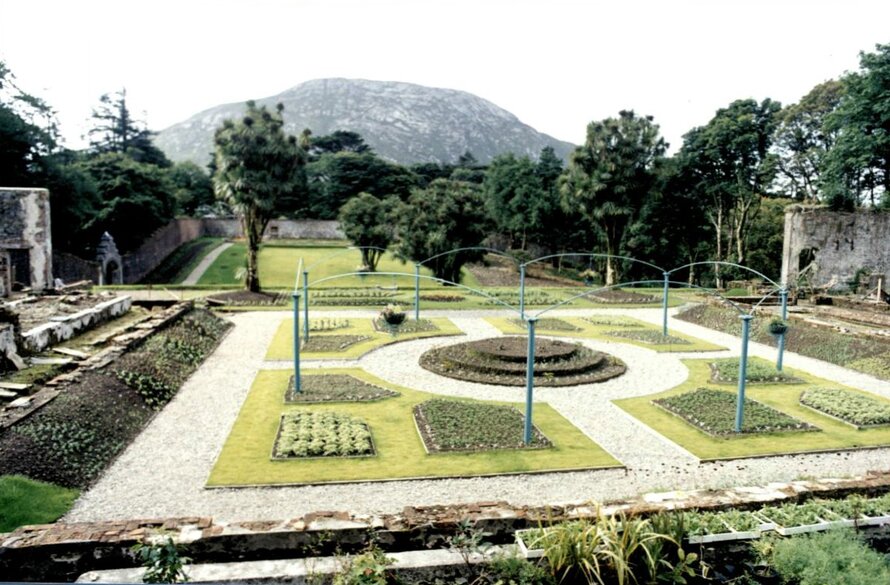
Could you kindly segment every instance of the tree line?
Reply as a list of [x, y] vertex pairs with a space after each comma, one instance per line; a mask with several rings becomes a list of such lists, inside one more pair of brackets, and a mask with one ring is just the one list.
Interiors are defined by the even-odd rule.
[[[256, 225], [244, 225], [247, 236], [274, 217], [340, 219], [349, 238], [359, 245], [395, 248], [403, 258], [418, 261], [455, 248], [491, 244], [525, 257], [538, 252], [591, 251], [642, 258], [667, 268], [710, 259], [750, 265], [773, 277], [779, 273], [784, 207], [791, 202], [824, 204], [839, 210], [890, 208], [890, 45], [878, 45], [874, 52], [861, 52], [859, 70], [817, 85], [797, 103], [785, 107], [773, 100], [739, 99], [718, 110], [707, 124], [687, 131], [678, 150], [671, 157], [654, 119], [629, 111], [589, 124], [585, 142], [571, 154], [567, 166], [547, 147], [535, 159], [506, 153], [481, 166], [469, 151], [452, 164], [424, 163], [404, 166], [379, 158], [359, 134], [343, 130], [315, 137], [309, 129], [295, 137], [284, 135], [280, 108], [273, 111], [249, 103], [243, 118], [228, 121], [216, 131], [213, 161], [206, 170], [190, 162], [173, 164], [151, 143], [152, 132], [130, 114], [124, 91], [102, 97], [94, 112], [89, 148], [77, 152], [60, 148], [52, 108], [18, 88], [9, 69], [0, 62], [0, 185], [47, 186], [52, 195], [54, 243], [61, 249], [87, 254], [103, 230], [112, 232], [123, 250], [131, 250], [175, 215], [227, 214], [252, 215]], [[653, 275], [635, 265], [607, 260], [588, 264], [607, 283]], [[456, 280], [462, 264], [479, 256], [469, 252], [441, 257], [431, 266], [439, 277]], [[732, 271], [701, 272], [690, 269], [683, 276], [691, 281], [733, 278]], [[372, 270], [377, 259], [370, 251], [362, 260]]]

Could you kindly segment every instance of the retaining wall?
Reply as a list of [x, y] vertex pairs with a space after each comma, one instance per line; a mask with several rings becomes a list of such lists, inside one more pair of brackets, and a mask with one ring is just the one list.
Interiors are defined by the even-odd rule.
[[79, 333], [126, 313], [131, 308], [132, 300], [130, 296], [122, 296], [101, 303], [89, 309], [68, 315], [53, 317], [46, 323], [22, 333], [24, 349], [31, 352], [39, 352], [51, 346], [67, 340]]

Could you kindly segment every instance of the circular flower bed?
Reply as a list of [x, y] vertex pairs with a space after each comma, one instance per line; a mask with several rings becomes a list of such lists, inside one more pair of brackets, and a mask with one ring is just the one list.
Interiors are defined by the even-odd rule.
[[[468, 381], [499, 385], [521, 386], [526, 384], [527, 337], [510, 336], [493, 338], [461, 343], [429, 350], [420, 357], [420, 365], [430, 371], [451, 378]], [[586, 348], [580, 345], [554, 340], [538, 338], [536, 342], [534, 366], [535, 384], [541, 386], [565, 386], [600, 382], [623, 374], [626, 369], [625, 364], [613, 356]]]

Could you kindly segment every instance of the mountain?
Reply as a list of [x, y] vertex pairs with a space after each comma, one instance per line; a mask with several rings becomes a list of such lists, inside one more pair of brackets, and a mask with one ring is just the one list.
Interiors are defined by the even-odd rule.
[[[462, 153], [470, 151], [480, 163], [486, 163], [498, 154], [509, 152], [536, 158], [544, 146], [552, 146], [558, 156], [566, 160], [574, 145], [538, 132], [512, 114], [488, 101], [463, 91], [426, 87], [414, 84], [335, 78], [308, 81], [274, 96], [255, 100], [272, 108], [279, 102], [284, 105], [285, 131], [296, 136], [308, 127], [316, 137], [338, 130], [357, 131], [381, 157], [403, 164], [422, 162], [454, 163]], [[154, 142], [174, 161], [190, 160], [203, 164], [209, 161], [213, 150], [212, 139], [215, 130], [226, 118], [237, 118], [244, 113], [244, 103], [217, 105], [158, 133]]]

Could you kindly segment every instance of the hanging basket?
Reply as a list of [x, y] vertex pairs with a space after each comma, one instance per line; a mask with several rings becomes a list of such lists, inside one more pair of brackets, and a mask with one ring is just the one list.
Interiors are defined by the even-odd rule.
[[768, 325], [768, 330], [770, 334], [775, 335], [783, 335], [787, 332], [788, 328], [788, 322], [784, 320], [780, 319], [773, 319]]

